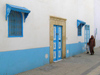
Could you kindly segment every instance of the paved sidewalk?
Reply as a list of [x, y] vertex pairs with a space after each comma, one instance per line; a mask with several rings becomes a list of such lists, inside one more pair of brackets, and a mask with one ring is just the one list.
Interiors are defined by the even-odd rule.
[[93, 55], [87, 54], [85, 53], [74, 56], [66, 59], [64, 59], [61, 61], [54, 63], [46, 65], [42, 67], [41, 67], [31, 70], [18, 74], [16, 75], [100, 75], [100, 48], [96, 48], [95, 50], [95, 54]]

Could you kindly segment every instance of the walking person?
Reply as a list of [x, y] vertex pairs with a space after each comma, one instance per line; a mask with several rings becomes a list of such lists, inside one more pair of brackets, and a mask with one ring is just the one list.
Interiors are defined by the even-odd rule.
[[89, 43], [90, 51], [91, 55], [94, 55], [94, 51], [95, 43], [95, 39], [93, 35], [92, 34], [90, 40], [89, 38]]

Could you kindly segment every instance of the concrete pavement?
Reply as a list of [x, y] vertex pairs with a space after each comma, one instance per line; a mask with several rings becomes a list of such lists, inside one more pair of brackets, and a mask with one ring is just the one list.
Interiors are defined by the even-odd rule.
[[63, 59], [61, 61], [54, 63], [43, 66], [32, 70], [30, 70], [16, 75], [100, 75], [100, 48], [96, 48], [95, 50], [95, 54], [93, 55], [87, 54], [85, 53], [74, 56], [69, 58]]

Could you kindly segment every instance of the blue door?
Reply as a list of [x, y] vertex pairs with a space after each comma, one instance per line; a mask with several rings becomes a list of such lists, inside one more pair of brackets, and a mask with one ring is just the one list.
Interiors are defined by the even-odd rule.
[[62, 56], [62, 26], [60, 26], [54, 25], [54, 32], [53, 45], [53, 61], [56, 61], [61, 60]]
[[90, 33], [90, 26], [89, 25], [85, 25], [85, 36], [84, 34], [85, 38], [84, 37], [85, 45], [88, 41], [89, 43]]

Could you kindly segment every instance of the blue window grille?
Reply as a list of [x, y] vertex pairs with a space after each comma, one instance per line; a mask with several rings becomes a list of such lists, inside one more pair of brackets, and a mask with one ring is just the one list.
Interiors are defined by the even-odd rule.
[[22, 37], [23, 35], [23, 20], [22, 13], [15, 11], [11, 10], [11, 11], [8, 17], [8, 37]]
[[90, 25], [85, 25], [85, 30], [84, 34], [85, 32], [84, 36], [85, 38], [84, 39], [85, 43], [89, 42], [90, 36]]
[[85, 30], [89, 30], [89, 28], [90, 30], [89, 25], [85, 25]]
[[[30, 12], [31, 11], [24, 7], [16, 6], [16, 5], [10, 5], [10, 4], [6, 4], [6, 15], [5, 18], [7, 20], [8, 19], [8, 37], [23, 37], [23, 20], [25, 22], [26, 18], [27, 18]], [[23, 13], [23, 16], [22, 13]], [[24, 16], [24, 17], [23, 17]]]
[[81, 36], [82, 34], [82, 25], [79, 25], [78, 28], [78, 36]]

